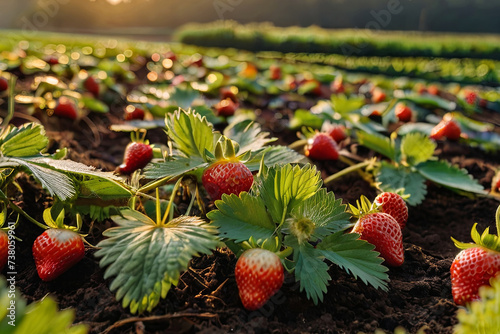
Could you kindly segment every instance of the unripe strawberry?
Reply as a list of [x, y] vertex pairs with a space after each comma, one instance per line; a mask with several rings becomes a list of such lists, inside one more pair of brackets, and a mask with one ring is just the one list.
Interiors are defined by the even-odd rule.
[[239, 292], [239, 295], [243, 305], [248, 310], [256, 310], [262, 307], [282, 286], [284, 279], [284, 270], [279, 257], [274, 253], [268, 250], [258, 248], [254, 248], [245, 251], [237, 261], [235, 269], [235, 277]]
[[65, 229], [58, 229], [52, 228], [44, 231], [41, 235], [36, 238], [32, 248], [32, 251], [36, 266], [37, 271], [40, 278], [45, 281], [51, 281], [69, 269], [83, 258], [85, 254], [85, 250], [83, 240], [81, 236], [75, 232]]
[[243, 191], [249, 191], [253, 183], [253, 174], [241, 161], [223, 159], [212, 164], [205, 169], [202, 176], [202, 184], [213, 201], [220, 200], [223, 194], [238, 194]]

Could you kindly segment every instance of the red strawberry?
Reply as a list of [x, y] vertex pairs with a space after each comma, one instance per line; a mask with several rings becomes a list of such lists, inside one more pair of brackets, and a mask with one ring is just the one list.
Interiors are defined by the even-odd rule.
[[500, 173], [497, 173], [497, 177], [494, 188], [495, 190], [500, 191]]
[[153, 158], [153, 151], [151, 146], [145, 143], [141, 142], [135, 142], [135, 141], [126, 146], [124, 157], [124, 162], [118, 167], [118, 171], [123, 174], [130, 174], [136, 170], [144, 168]]
[[282, 76], [281, 69], [278, 65], [272, 64], [269, 68], [269, 75], [271, 80], [280, 80]]
[[337, 76], [331, 85], [331, 88], [334, 93], [341, 94], [345, 92], [345, 88], [343, 82], [343, 77], [341, 76]]
[[226, 117], [234, 115], [235, 112], [238, 107], [238, 103], [235, 103], [231, 98], [227, 98], [225, 99], [224, 99], [219, 102], [214, 106], [217, 112], [217, 115]]
[[59, 59], [55, 56], [50, 56], [45, 60], [48, 64], [52, 65], [56, 65], [59, 64]]
[[9, 243], [8, 236], [6, 232], [2, 230], [0, 230], [0, 270], [1, 272], [7, 263], [8, 259], [8, 247]]
[[96, 97], [99, 96], [100, 89], [99, 85], [96, 81], [94, 77], [90, 76], [88, 76], [86, 80], [84, 82], [84, 88], [91, 93]]
[[402, 229], [404, 228], [408, 219], [408, 208], [403, 198], [399, 194], [388, 192], [383, 192], [376, 197], [374, 201], [375, 205], [379, 206], [379, 210], [392, 216], [398, 223]]
[[235, 160], [228, 160], [224, 159], [214, 163], [205, 169], [202, 175], [202, 184], [213, 201], [220, 200], [223, 194], [238, 194], [243, 191], [248, 191], [251, 187], [253, 183], [253, 174], [242, 162]]
[[262, 307], [282, 286], [284, 279], [284, 271], [279, 257], [274, 253], [264, 249], [254, 248], [245, 251], [237, 261], [235, 269], [235, 276], [240, 298], [244, 307], [248, 310], [256, 310]]
[[8, 88], [8, 80], [6, 78], [2, 77], [0, 77], [0, 92], [6, 91]]
[[125, 109], [125, 112], [124, 119], [129, 121], [132, 120], [143, 120], [145, 116], [145, 112], [143, 109], [139, 108], [136, 107], [132, 105], [128, 105]]
[[313, 137], [309, 138], [305, 147], [305, 155], [311, 159], [320, 160], [337, 160], [339, 156], [338, 149], [336, 142], [326, 133], [318, 132]]
[[411, 120], [412, 116], [412, 110], [405, 104], [400, 102], [400, 103], [397, 104], [395, 108], [395, 114], [398, 119], [403, 122], [407, 122]]
[[465, 249], [460, 252], [455, 258], [451, 266], [452, 293], [455, 303], [459, 305], [464, 305], [471, 301], [479, 299], [478, 291], [481, 286], [490, 285], [488, 280], [500, 274], [500, 253], [479, 246]]
[[465, 94], [465, 99], [468, 104], [473, 105], [475, 104], [478, 97], [476, 93], [472, 91], [467, 91]]
[[384, 91], [380, 88], [379, 87], [375, 87], [372, 92], [372, 96], [371, 98], [373, 103], [378, 103], [382, 102], [386, 99], [386, 95]]
[[75, 232], [65, 229], [59, 229], [53, 228], [45, 231], [35, 239], [32, 249], [33, 256], [35, 261], [37, 271], [40, 278], [45, 281], [51, 281], [69, 269], [83, 258], [85, 254], [85, 250], [83, 240], [81, 236]]
[[328, 134], [336, 143], [340, 143], [343, 140], [347, 138], [346, 129], [344, 125], [338, 124], [340, 125], [334, 125], [330, 130], [329, 128]]
[[69, 98], [61, 97], [58, 102], [55, 108], [54, 109], [54, 115], [67, 118], [74, 120], [77, 119], [78, 115], [76, 105]]
[[238, 103], [238, 99], [236, 94], [238, 93], [238, 89], [236, 86], [232, 86], [230, 87], [225, 87], [220, 89], [220, 99], [223, 100], [228, 99], [228, 98], [234, 102], [234, 103]]
[[431, 131], [430, 138], [437, 140], [441, 139], [444, 137], [450, 140], [458, 140], [461, 134], [461, 130], [458, 124], [452, 119], [444, 119], [434, 127]]
[[404, 252], [401, 229], [397, 221], [390, 214], [379, 212], [372, 212], [374, 213], [363, 214], [358, 220], [353, 228], [352, 232], [359, 234], [361, 239], [375, 245], [375, 250], [379, 252], [382, 258], [384, 258], [387, 265], [396, 267], [402, 265], [404, 261]]
[[427, 89], [428, 93], [432, 95], [439, 95], [440, 91], [438, 86], [434, 85], [429, 85], [429, 87]]

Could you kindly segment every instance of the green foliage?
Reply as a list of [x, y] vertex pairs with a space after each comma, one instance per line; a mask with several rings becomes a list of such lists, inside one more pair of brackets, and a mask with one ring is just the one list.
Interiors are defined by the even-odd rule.
[[321, 178], [316, 168], [308, 165], [302, 167], [286, 164], [268, 168], [264, 166], [260, 173], [255, 179], [254, 185], [249, 194], [244, 192], [239, 195], [223, 196], [221, 200], [215, 202], [217, 209], [208, 213], [207, 217], [211, 220], [211, 224], [217, 227], [231, 249], [236, 249], [234, 243], [238, 244], [251, 238], [257, 241], [257, 245], [274, 238], [278, 238], [278, 245], [285, 250], [293, 249], [292, 262], [286, 262], [290, 270], [294, 270], [296, 280], [300, 282], [300, 287], [315, 304], [321, 301], [331, 278], [328, 274], [328, 266], [324, 260], [328, 260], [340, 266], [356, 277], [360, 277], [362, 281], [378, 288], [386, 289], [388, 277], [385, 273], [387, 269], [382, 264], [382, 260], [377, 252], [373, 251], [373, 246], [363, 241], [358, 240], [359, 234], [344, 234], [345, 230], [351, 226], [350, 215], [346, 210], [346, 206], [330, 192], [323, 188]]
[[[49, 296], [46, 297], [39, 301], [34, 302], [27, 306], [25, 300], [19, 296], [22, 294], [16, 289], [11, 289], [6, 285], [6, 281], [3, 277], [0, 281], [0, 332], [4, 334], [30, 334], [34, 333], [41, 334], [68, 333], [66, 334], [83, 334], [88, 332], [87, 326], [81, 324], [72, 326], [74, 318], [74, 312], [71, 308], [62, 311], [58, 311], [57, 303]], [[9, 307], [15, 310], [12, 314]]]
[[122, 210], [120, 216], [112, 216], [113, 220], [118, 226], [107, 230], [102, 234], [108, 238], [97, 244], [100, 249], [94, 255], [100, 259], [100, 267], [107, 267], [104, 275], [105, 279], [114, 277], [110, 286], [111, 291], [116, 291], [116, 300], [121, 300], [124, 308], [129, 307], [132, 313], [141, 313], [145, 311], [150, 311], [157, 305], [161, 298], [165, 298], [172, 285], [177, 285], [181, 272], [187, 269], [189, 261], [195, 256], [202, 254], [208, 254], [218, 245], [217, 230], [198, 217], [182, 216], [175, 218], [164, 224], [160, 222], [155, 222], [145, 215], [133, 210]]
[[496, 278], [491, 281], [491, 287], [487, 286], [481, 287], [479, 291], [480, 300], [474, 301], [468, 304], [465, 309], [458, 309], [457, 314], [458, 323], [454, 328], [454, 334], [496, 333], [500, 332], [500, 278]]

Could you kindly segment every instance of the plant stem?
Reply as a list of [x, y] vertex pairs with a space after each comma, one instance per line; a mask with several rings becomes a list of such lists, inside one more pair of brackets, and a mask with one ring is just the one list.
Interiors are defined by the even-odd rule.
[[14, 203], [11, 201], [9, 201], [9, 205], [10, 204], [12, 209], [19, 214], [23, 215], [23, 216], [31, 222], [43, 229], [48, 229], [49, 227], [40, 223], [36, 220], [30, 216], [18, 206]]
[[364, 161], [360, 163], [352, 165], [328, 177], [323, 181], [325, 185], [334, 181], [335, 180], [340, 178], [352, 172], [357, 171], [366, 167], [374, 163], [370, 160], [367, 161]]
[[304, 146], [307, 142], [307, 139], [301, 139], [303, 140], [299, 140], [294, 142], [287, 146], [289, 147], [287, 148], [294, 149]]

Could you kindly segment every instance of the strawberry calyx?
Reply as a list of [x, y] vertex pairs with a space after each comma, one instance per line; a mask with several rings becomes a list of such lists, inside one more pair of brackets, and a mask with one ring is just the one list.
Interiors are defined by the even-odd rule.
[[138, 129], [138, 130], [131, 132], [130, 137], [131, 135], [131, 142], [135, 142], [140, 143], [149, 144], [149, 141], [145, 138], [147, 133], [147, 131], [143, 129]]
[[231, 162], [233, 163], [240, 162], [244, 163], [249, 160], [251, 153], [249, 150], [240, 155], [236, 155], [239, 149], [238, 143], [234, 142], [227, 137], [223, 135], [219, 139], [216, 144], [213, 154], [205, 149], [205, 161], [206, 161], [212, 164], [222, 162]]
[[282, 261], [293, 253], [293, 247], [287, 247], [280, 251], [281, 243], [279, 238], [275, 236], [276, 237], [271, 237], [263, 240], [261, 239], [256, 240], [252, 235], [248, 241], [241, 242], [241, 246], [243, 250], [247, 250], [257, 248], [264, 249], [276, 254]]
[[83, 223], [82, 218], [80, 214], [76, 214], [76, 226], [73, 226], [64, 224], [65, 216], [65, 212], [64, 208], [60, 211], [55, 220], [53, 219], [52, 212], [54, 206], [44, 209], [43, 216], [43, 221], [47, 224], [48, 228], [61, 229], [69, 230], [77, 233], [83, 238], [88, 235], [80, 233]]
[[487, 227], [481, 235], [477, 230], [477, 223], [474, 224], [471, 230], [471, 237], [474, 243], [467, 243], [461, 242], [457, 240], [452, 237], [451, 238], [457, 248], [462, 249], [466, 249], [480, 246], [491, 251], [498, 252], [500, 253], [500, 234], [499, 230], [500, 226], [500, 205], [496, 211], [495, 217], [496, 221], [497, 235], [489, 233], [489, 227]]
[[361, 195], [360, 199], [356, 201], [356, 206], [349, 204], [349, 210], [354, 218], [355, 218], [359, 219], [368, 214], [380, 212], [379, 205], [372, 203], [366, 196], [362, 195]]

